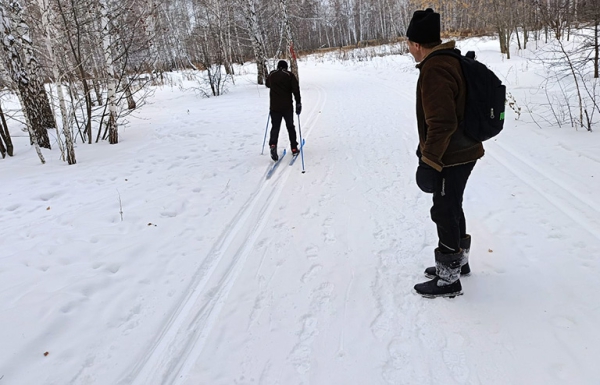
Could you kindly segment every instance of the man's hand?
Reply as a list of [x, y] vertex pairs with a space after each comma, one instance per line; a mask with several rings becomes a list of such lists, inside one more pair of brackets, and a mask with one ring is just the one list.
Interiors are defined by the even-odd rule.
[[416, 181], [418, 186], [423, 192], [428, 193], [434, 193], [439, 189], [441, 177], [441, 173], [436, 170], [419, 159], [419, 163], [416, 174]]
[[302, 105], [300, 103], [296, 103], [296, 111], [295, 111], [298, 116], [301, 113], [302, 109]]

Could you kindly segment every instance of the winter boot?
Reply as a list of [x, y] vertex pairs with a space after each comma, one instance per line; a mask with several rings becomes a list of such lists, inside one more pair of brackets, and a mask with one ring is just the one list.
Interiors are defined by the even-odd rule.
[[294, 157], [299, 155], [300, 152], [298, 148], [293, 148], [291, 149], [292, 153], [292, 157], [293, 155]]
[[271, 158], [275, 161], [277, 161], [279, 158], [277, 151], [277, 149], [276, 145], [271, 145], [270, 148], [270, 152]]
[[[471, 237], [468, 233], [464, 238], [462, 238], [460, 242], [460, 246], [462, 250], [463, 255], [461, 259], [461, 269], [460, 273], [461, 277], [465, 276], [469, 276], [471, 271], [468, 261], [470, 251], [471, 241]], [[436, 267], [432, 266], [427, 268], [424, 273], [427, 278], [432, 279], [436, 277]]]
[[444, 297], [448, 297], [452, 298], [462, 294], [462, 286], [460, 282], [461, 261], [463, 256], [462, 252], [451, 254], [443, 254], [436, 248], [435, 253], [436, 268], [437, 276], [430, 281], [418, 284], [414, 286], [415, 291], [422, 296], [427, 298]]

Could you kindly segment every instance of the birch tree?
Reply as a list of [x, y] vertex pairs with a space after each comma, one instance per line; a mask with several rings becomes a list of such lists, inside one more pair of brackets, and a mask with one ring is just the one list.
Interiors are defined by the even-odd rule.
[[586, 36], [586, 40], [584, 44], [584, 49], [591, 51], [591, 60], [593, 67], [593, 77], [598, 80], [599, 76], [600, 48], [600, 1], [596, 0], [584, 0], [582, 4], [582, 11], [578, 13], [579, 16], [583, 22], [586, 29], [590, 31], [590, 34]]
[[8, 128], [4, 114], [4, 113], [0, 105], [0, 153], [4, 159], [7, 153], [10, 157], [14, 155], [14, 150], [11, 138], [9, 133]]
[[115, 70], [111, 50], [111, 40], [109, 26], [109, 0], [101, 0], [100, 6], [101, 10], [102, 36], [103, 49], [106, 62], [106, 72], [108, 76], [107, 102], [108, 110], [108, 117], [107, 124], [109, 136], [109, 143], [114, 144], [118, 143], [117, 111], [116, 102], [116, 89]]
[[9, 3], [0, 3], [0, 7], [3, 37], [3, 63], [6, 71], [11, 79], [21, 105], [32, 144], [51, 149], [47, 129], [57, 126], [48, 115], [48, 111], [51, 111], [48, 99], [42, 83], [38, 77], [38, 63], [35, 56], [31, 38], [29, 34], [29, 27], [22, 16], [22, 8], [18, 2], [13, 1]]
[[268, 73], [268, 69], [263, 38], [260, 30], [255, 0], [245, 0], [244, 16], [250, 37], [254, 54], [255, 61], [257, 66], [257, 83], [262, 85]]
[[294, 41], [292, 33], [290, 18], [289, 19], [287, 4], [287, 0], [279, 0], [282, 18], [282, 22], [284, 33], [285, 33], [286, 47], [287, 48], [285, 54], [286, 58], [290, 61], [291, 65], [291, 71], [296, 77], [299, 81], [298, 67], [297, 60], [294, 48]]
[[[85, 29], [89, 27], [94, 21], [93, 15], [95, 15], [95, 3], [81, 0], [77, 2], [73, 0], [69, 3], [64, 0], [56, 0], [59, 19], [62, 23], [65, 41], [64, 44], [68, 46], [68, 51], [70, 54], [69, 60], [72, 64], [69, 70], [71, 76], [76, 77], [77, 75], [83, 90], [83, 95], [85, 108], [84, 113], [85, 113], [84, 132], [90, 145], [92, 142], [92, 116], [93, 102], [91, 96], [91, 89], [88, 81], [89, 65], [90, 67], [89, 59], [91, 55], [84, 44], [85, 38]], [[73, 83], [71, 90], [75, 92], [78, 90]], [[75, 95], [76, 102], [79, 98], [79, 95]]]
[[51, 14], [49, 0], [37, 0], [41, 13], [41, 23], [43, 32], [45, 36], [45, 41], [49, 59], [52, 66], [53, 79], [56, 87], [62, 121], [62, 130], [65, 140], [65, 148], [61, 149], [63, 156], [63, 161], [65, 158], [69, 165], [75, 164], [76, 162], [73, 139], [69, 122], [64, 91], [62, 85], [62, 79], [53, 42], [58, 36], [51, 22]]
[[41, 162], [45, 164], [45, 160], [39, 146], [50, 148], [49, 138], [46, 129], [43, 124], [43, 118], [41, 109], [37, 108], [41, 100], [39, 88], [40, 84], [30, 71], [31, 67], [24, 63], [22, 48], [23, 41], [27, 41], [28, 36], [25, 38], [16, 31], [14, 27], [17, 26], [26, 27], [20, 17], [21, 8], [16, 2], [8, 4], [0, 3], [0, 21], [2, 29], [2, 49], [3, 47], [2, 63], [5, 70], [9, 75], [12, 81], [22, 107], [24, 117], [27, 130], [30, 136], [31, 142], [34, 146]]

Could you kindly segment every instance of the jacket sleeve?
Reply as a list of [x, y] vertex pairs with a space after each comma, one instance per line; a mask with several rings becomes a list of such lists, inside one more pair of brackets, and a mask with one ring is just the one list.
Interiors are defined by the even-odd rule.
[[452, 67], [439, 62], [430, 64], [422, 69], [422, 78], [421, 97], [427, 132], [426, 140], [422, 150], [421, 160], [438, 171], [441, 171], [444, 166], [441, 160], [450, 142], [451, 137], [458, 128], [458, 118], [456, 114], [456, 109], [459, 86], [457, 75], [452, 71]]
[[268, 74], [266, 78], [265, 85], [268, 88], [272, 87], [271, 86], [271, 74], [274, 72], [272, 72]]
[[290, 74], [292, 78], [292, 92], [294, 96], [296, 103], [297, 104], [301, 104], [301, 98], [298, 80], [294, 74], [290, 72]]

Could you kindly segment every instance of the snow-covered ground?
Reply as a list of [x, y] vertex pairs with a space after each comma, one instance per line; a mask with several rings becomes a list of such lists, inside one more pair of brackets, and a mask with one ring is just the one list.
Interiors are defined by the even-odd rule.
[[[15, 138], [17, 157], [0, 160], [0, 385], [63, 384], [125, 385], [337, 384], [599, 384], [596, 359], [600, 356], [600, 264], [600, 143], [597, 134], [571, 128], [536, 124], [508, 110], [505, 132], [485, 144], [486, 156], [477, 163], [465, 193], [465, 211], [473, 242], [471, 253], [472, 276], [462, 279], [464, 295], [453, 299], [425, 299], [412, 292], [413, 284], [424, 281], [423, 269], [432, 264], [437, 235], [429, 216], [430, 198], [415, 186], [416, 150], [415, 86], [418, 73], [410, 56], [386, 56], [363, 61], [337, 61], [325, 56], [306, 58], [299, 64], [303, 107], [301, 127], [305, 139], [305, 175], [300, 161], [290, 168], [285, 160], [269, 181], [264, 178], [271, 159], [260, 154], [268, 111], [268, 89], [254, 84], [251, 65], [223, 97], [203, 99], [175, 87], [158, 89], [153, 99], [120, 134], [121, 144], [77, 144], [77, 165], [69, 166], [59, 160], [57, 150], [44, 152], [48, 163], [42, 166], [25, 138]], [[504, 61], [494, 40], [477, 39], [459, 43], [460, 49], [477, 49], [479, 59], [498, 72], [517, 101], [534, 98], [545, 71], [517, 54]], [[280, 149], [288, 143], [284, 128], [280, 137]]]

